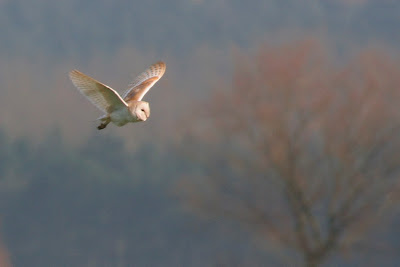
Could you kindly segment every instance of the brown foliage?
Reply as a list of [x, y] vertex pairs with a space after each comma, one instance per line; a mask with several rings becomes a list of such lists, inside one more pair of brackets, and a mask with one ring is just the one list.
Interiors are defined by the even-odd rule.
[[197, 177], [186, 177], [181, 188], [188, 206], [202, 214], [228, 217], [247, 226], [272, 245], [293, 249], [299, 253], [307, 266], [315, 266], [326, 260], [331, 253], [346, 250], [358, 242], [365, 241], [365, 233], [381, 219], [378, 215], [393, 207], [400, 162], [400, 121], [398, 104], [400, 100], [400, 65], [389, 58], [385, 53], [371, 50], [361, 52], [357, 57], [338, 67], [332, 64], [329, 55], [319, 42], [309, 40], [293, 44], [276, 47], [263, 46], [255, 57], [249, 58], [242, 56], [237, 57], [231, 90], [219, 91], [206, 103], [202, 103], [202, 119], [197, 118], [186, 133], [186, 151], [196, 151], [196, 160], [205, 164], [204, 174]]
[[2, 240], [0, 240], [0, 266], [3, 267], [11, 267], [12, 265], [11, 260], [11, 256], [7, 248]]

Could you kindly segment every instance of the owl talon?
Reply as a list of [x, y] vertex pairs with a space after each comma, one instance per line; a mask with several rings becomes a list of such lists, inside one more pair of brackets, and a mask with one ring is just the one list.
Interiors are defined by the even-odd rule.
[[98, 130], [102, 130], [102, 129], [106, 128], [107, 124], [100, 124], [97, 128]]

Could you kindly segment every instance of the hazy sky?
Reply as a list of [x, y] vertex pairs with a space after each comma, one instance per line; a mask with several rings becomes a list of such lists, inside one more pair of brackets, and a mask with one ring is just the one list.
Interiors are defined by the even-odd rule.
[[[55, 126], [60, 128], [65, 135], [73, 139], [85, 137], [93, 131], [99, 112], [77, 93], [67, 77], [68, 70], [76, 68], [117, 89], [124, 90], [132, 77], [157, 60], [167, 61], [167, 74], [145, 97], [151, 102], [152, 116], [146, 124], [131, 126], [137, 136], [147, 135], [149, 129], [156, 133], [163, 129], [169, 129], [173, 135], [173, 120], [187, 112], [185, 108], [211, 91], [221, 82], [228, 82], [235, 54], [254, 51], [265, 42], [277, 44], [310, 36], [320, 38], [333, 47], [352, 47], [377, 43], [396, 47], [400, 38], [398, 27], [400, 20], [400, 1], [320, 1], [314, 0], [226, 1], [189, 1], [177, 0], [165, 2], [161, 0], [141, 1], [91, 1], [63, 0], [59, 1], [39, 0], [34, 2], [19, 0], [2, 0], [0, 4], [0, 32], [2, 39], [0, 46], [0, 126], [17, 135], [27, 134], [38, 137]], [[108, 131], [123, 135], [127, 132], [111, 127]]]

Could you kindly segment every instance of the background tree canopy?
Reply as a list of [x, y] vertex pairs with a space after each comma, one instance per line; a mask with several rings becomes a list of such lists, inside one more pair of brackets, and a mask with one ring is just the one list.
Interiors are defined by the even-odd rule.
[[[400, 4], [396, 1], [293, 0], [243, 1], [174, 0], [126, 1], [78, 1], [74, 0], [48, 1], [0, 0], [0, 211], [0, 265], [27, 266], [310, 266], [396, 265], [399, 260], [398, 208], [398, 147], [399, 43]], [[166, 60], [167, 73], [146, 96], [152, 110], [149, 121], [121, 128], [113, 127], [98, 133], [94, 120], [100, 115], [74, 88], [66, 76], [69, 70], [76, 68], [119, 90], [123, 90], [134, 76], [157, 60]]]

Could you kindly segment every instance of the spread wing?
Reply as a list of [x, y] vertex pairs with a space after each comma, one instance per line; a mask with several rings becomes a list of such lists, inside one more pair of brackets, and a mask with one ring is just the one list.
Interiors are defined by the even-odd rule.
[[137, 77], [129, 84], [129, 88], [123, 95], [123, 99], [127, 102], [134, 100], [140, 101], [143, 97], [156, 82], [162, 77], [165, 72], [166, 68], [166, 64], [160, 61], [152, 65], [146, 70]]
[[69, 74], [70, 79], [77, 89], [85, 96], [98, 108], [102, 111], [106, 113], [110, 113], [115, 110], [127, 106], [127, 104], [119, 95], [116, 91], [109, 87], [82, 73], [77, 70], [72, 70]]

